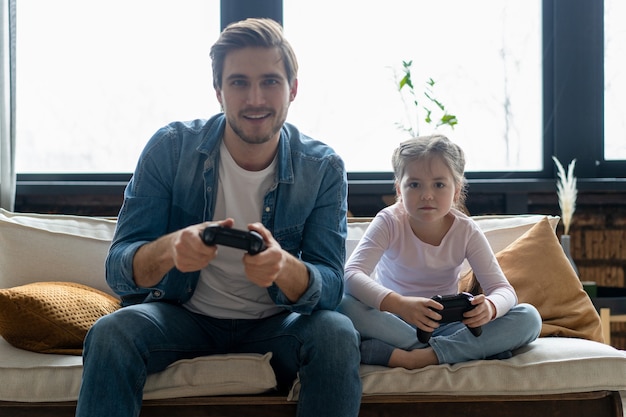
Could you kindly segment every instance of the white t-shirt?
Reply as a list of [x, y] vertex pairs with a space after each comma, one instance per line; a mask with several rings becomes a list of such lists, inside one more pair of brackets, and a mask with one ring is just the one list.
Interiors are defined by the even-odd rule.
[[[185, 305], [189, 310], [216, 318], [253, 319], [270, 316], [282, 310], [272, 302], [265, 288], [259, 287], [248, 280], [245, 274], [242, 259], [244, 251], [224, 246], [218, 246], [218, 256], [205, 268], [201, 271], [199, 281], [195, 291], [191, 298]], [[274, 182], [276, 159], [263, 171], [248, 171], [237, 165], [223, 143], [220, 149], [219, 178], [216, 205], [213, 220], [221, 220], [231, 216], [235, 221], [234, 228], [246, 230], [249, 223], [260, 221], [264, 197]]]

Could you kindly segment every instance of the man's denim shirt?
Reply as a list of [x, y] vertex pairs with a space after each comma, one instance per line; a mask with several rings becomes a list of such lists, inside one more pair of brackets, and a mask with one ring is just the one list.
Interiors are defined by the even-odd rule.
[[[106, 278], [109, 285], [122, 299], [122, 305], [153, 301], [183, 303], [191, 297], [199, 278], [199, 271], [184, 273], [173, 267], [155, 288], [140, 288], [134, 283], [132, 267], [133, 257], [139, 247], [164, 235], [190, 225], [212, 220], [218, 183], [219, 150], [225, 127], [225, 115], [219, 114], [208, 120], [173, 123], [159, 130], [150, 140], [143, 151], [134, 174], [126, 188], [115, 234], [106, 262]], [[293, 125], [285, 124], [281, 130], [275, 183], [264, 197], [262, 222], [271, 232], [282, 248], [303, 261], [309, 272], [309, 287], [297, 302], [291, 303], [274, 284], [268, 290], [273, 302], [289, 310], [307, 314], [316, 309], [335, 309], [343, 294], [343, 271], [345, 256], [347, 197], [347, 180], [343, 161], [331, 148], [302, 134]]]

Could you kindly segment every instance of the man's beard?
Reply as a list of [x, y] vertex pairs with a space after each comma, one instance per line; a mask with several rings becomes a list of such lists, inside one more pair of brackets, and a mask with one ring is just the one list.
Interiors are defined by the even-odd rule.
[[286, 119], [286, 111], [280, 118], [276, 119], [276, 123], [272, 126], [268, 134], [258, 135], [253, 136], [251, 135], [247, 135], [244, 131], [239, 125], [236, 118], [228, 117], [227, 115], [227, 120], [232, 130], [245, 142], [249, 144], [262, 144], [272, 140], [275, 136], [281, 129]]

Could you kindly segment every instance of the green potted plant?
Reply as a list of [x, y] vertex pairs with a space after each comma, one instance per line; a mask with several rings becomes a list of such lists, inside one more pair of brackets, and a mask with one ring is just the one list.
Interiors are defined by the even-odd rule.
[[450, 126], [453, 130], [458, 121], [456, 115], [449, 113], [443, 103], [435, 96], [434, 89], [436, 83], [432, 78], [428, 78], [425, 82], [423, 91], [417, 93], [412, 76], [412, 67], [413, 61], [402, 61], [402, 68], [401, 77], [396, 76], [396, 83], [405, 107], [408, 123], [398, 123], [399, 127], [413, 136], [418, 136], [420, 133], [419, 125], [421, 120], [429, 125], [434, 124], [435, 130], [441, 126]]

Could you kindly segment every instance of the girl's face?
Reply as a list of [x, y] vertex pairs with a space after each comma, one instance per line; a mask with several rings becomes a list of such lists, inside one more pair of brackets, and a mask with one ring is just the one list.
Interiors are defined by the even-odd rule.
[[455, 182], [452, 173], [439, 156], [431, 158], [412, 161], [407, 164], [403, 177], [397, 186], [397, 192], [406, 211], [413, 220], [420, 222], [433, 222], [443, 219], [453, 206], [459, 195], [460, 191]]

